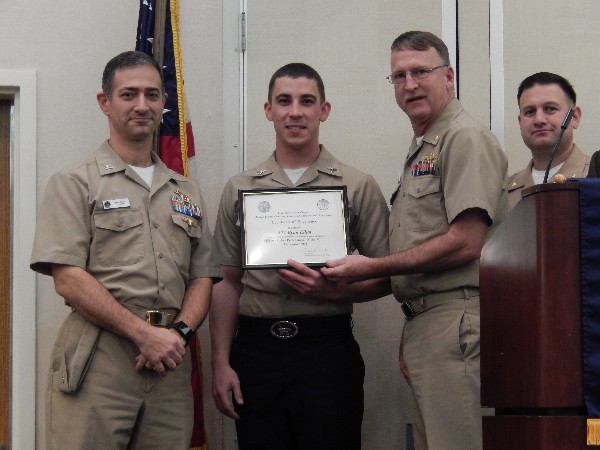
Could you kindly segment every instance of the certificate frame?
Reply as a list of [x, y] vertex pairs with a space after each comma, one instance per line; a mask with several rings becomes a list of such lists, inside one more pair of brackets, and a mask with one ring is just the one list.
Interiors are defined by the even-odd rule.
[[311, 267], [323, 267], [326, 260], [342, 258], [347, 255], [350, 247], [348, 203], [346, 186], [329, 186], [327, 187], [305, 187], [262, 189], [239, 189], [240, 220], [242, 259], [241, 263], [242, 269], [271, 269], [289, 267], [286, 260], [293, 259]]

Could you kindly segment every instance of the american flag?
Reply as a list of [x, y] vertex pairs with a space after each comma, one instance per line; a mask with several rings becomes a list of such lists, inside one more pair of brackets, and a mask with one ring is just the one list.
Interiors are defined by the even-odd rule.
[[[189, 173], [188, 159], [195, 155], [194, 138], [191, 124], [187, 118], [183, 80], [182, 53], [179, 37], [179, 0], [166, 0], [166, 17], [164, 26], [163, 73], [165, 80], [165, 87], [168, 97], [163, 114], [160, 132], [158, 153], [161, 159], [169, 168], [188, 177]], [[136, 49], [155, 57], [154, 39], [156, 0], [141, 0], [140, 5], [136, 44]]]
[[[168, 97], [163, 114], [160, 130], [158, 154], [163, 162], [171, 169], [185, 176], [189, 175], [188, 160], [195, 154], [194, 141], [191, 124], [186, 118], [185, 99], [183, 84], [183, 77], [181, 47], [179, 40], [179, 0], [165, 0], [166, 4], [164, 31], [163, 66], [163, 73], [165, 80], [165, 87]], [[199, 339], [196, 334], [189, 344], [192, 362], [191, 382], [194, 399], [194, 428], [190, 445], [192, 450], [208, 450], [208, 444], [204, 424], [202, 389], [202, 364]], [[136, 44], [136, 49], [155, 57], [154, 46], [154, 37], [156, 5], [156, 0], [140, 0], [140, 4]]]

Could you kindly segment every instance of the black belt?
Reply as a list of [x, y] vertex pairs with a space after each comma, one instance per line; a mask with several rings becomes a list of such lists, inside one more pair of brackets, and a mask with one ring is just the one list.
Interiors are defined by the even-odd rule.
[[448, 301], [466, 299], [473, 297], [479, 297], [479, 290], [474, 288], [459, 288], [453, 290], [429, 294], [413, 299], [401, 301], [400, 305], [407, 321], [413, 318], [428, 309]]
[[245, 316], [241, 315], [238, 319], [238, 334], [246, 336], [264, 337], [266, 336], [281, 339], [301, 338], [320, 336], [338, 335], [352, 332], [352, 322], [351, 315], [302, 317], [272, 318], [264, 318]]

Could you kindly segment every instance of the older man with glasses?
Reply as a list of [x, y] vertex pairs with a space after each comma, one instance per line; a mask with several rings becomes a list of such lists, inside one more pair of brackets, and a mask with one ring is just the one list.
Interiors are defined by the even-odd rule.
[[374, 277], [391, 276], [393, 293], [400, 303], [406, 319], [399, 355], [400, 367], [413, 393], [415, 444], [418, 449], [470, 450], [482, 448], [480, 393], [479, 272], [478, 260], [486, 238], [505, 216], [507, 209], [507, 160], [496, 138], [464, 110], [454, 93], [454, 70], [450, 63], [447, 47], [439, 38], [428, 32], [412, 31], [400, 35], [391, 47], [391, 74], [387, 79], [393, 84], [396, 100], [411, 122], [414, 136], [403, 167], [398, 187], [392, 198], [390, 221], [390, 255], [382, 258], [369, 258], [355, 254], [329, 263], [322, 271], [326, 276], [354, 281]]

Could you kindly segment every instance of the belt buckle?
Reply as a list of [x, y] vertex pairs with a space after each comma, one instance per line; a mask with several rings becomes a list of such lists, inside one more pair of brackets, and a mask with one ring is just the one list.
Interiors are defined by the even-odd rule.
[[400, 305], [403, 312], [407, 321], [411, 320], [413, 318], [417, 315], [417, 313], [414, 309], [410, 303], [408, 303], [402, 302]]
[[168, 312], [157, 310], [147, 310], [146, 313], [146, 322], [153, 326], [161, 326], [165, 327], [168, 326], [172, 318], [172, 314]]
[[271, 326], [270, 331], [275, 338], [284, 340], [289, 339], [295, 337], [298, 333], [299, 329], [296, 323], [286, 320], [282, 320], [276, 322]]

